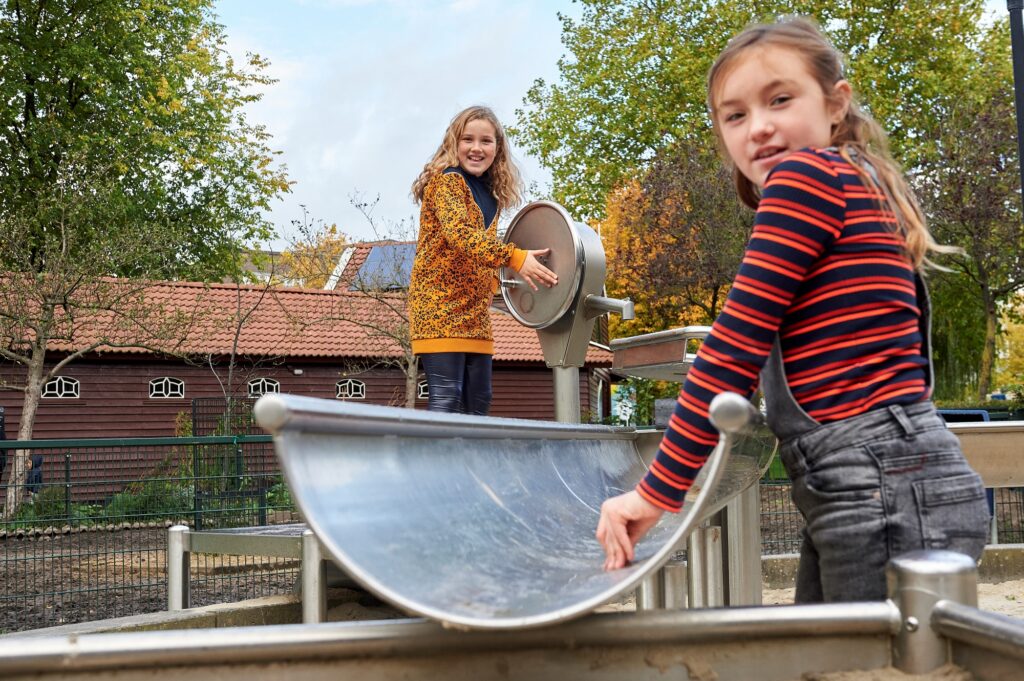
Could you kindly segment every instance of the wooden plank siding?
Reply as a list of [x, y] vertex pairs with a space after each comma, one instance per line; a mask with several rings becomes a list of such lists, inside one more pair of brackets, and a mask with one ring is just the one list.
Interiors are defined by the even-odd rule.
[[[186, 429], [176, 432], [176, 420], [191, 424], [193, 398], [223, 398], [221, 387], [211, 369], [145, 355], [105, 356], [80, 360], [68, 366], [61, 375], [79, 380], [79, 398], [43, 398], [40, 403], [33, 431], [34, 440], [55, 439], [172, 437], [189, 433]], [[191, 470], [193, 447], [133, 447], [132, 449], [44, 450], [43, 481], [47, 485], [71, 481], [71, 498], [76, 502], [102, 500], [124, 490], [127, 482], [146, 478], [178, 476], [180, 470]], [[270, 366], [253, 367], [244, 365], [237, 370], [236, 385], [245, 386], [250, 378], [271, 378], [279, 381], [282, 392], [335, 400], [337, 381], [345, 377], [363, 381], [366, 387], [365, 403], [396, 406], [404, 395], [404, 380], [398, 369], [354, 370], [332, 361], [289, 361]], [[507, 362], [494, 364], [492, 416], [526, 419], [554, 420], [554, 408], [552, 371], [539, 363]], [[245, 470], [248, 475], [276, 475], [277, 465], [271, 446], [246, 448]], [[22, 407], [22, 392], [0, 390], [0, 406], [5, 407], [7, 440], [16, 438]], [[184, 380], [184, 399], [149, 398], [149, 381], [165, 376]], [[590, 369], [580, 370], [581, 414], [590, 415], [596, 381]], [[11, 365], [0, 366], [0, 376], [16, 380], [18, 373]], [[201, 452], [201, 461], [225, 455], [214, 447]], [[426, 409], [426, 399], [420, 399], [415, 408]], [[9, 467], [0, 480], [5, 483], [10, 472]]]
[[[79, 380], [79, 398], [42, 398], [33, 431], [33, 439], [160, 437], [175, 436], [175, 419], [181, 417], [190, 420], [192, 399], [222, 397], [221, 387], [211, 369], [151, 358], [114, 358], [108, 355], [101, 360], [82, 360], [69, 365], [61, 375]], [[335, 363], [290, 361], [281, 365], [237, 369], [236, 385], [245, 386], [250, 378], [264, 377], [278, 380], [281, 392], [335, 399], [337, 381], [344, 377], [362, 380], [366, 387], [366, 403], [397, 406], [404, 394], [404, 379], [397, 370], [345, 371], [345, 366]], [[493, 372], [493, 395], [491, 416], [551, 420], [554, 416], [552, 372], [547, 368], [528, 363], [496, 363]], [[2, 389], [0, 403], [6, 410], [6, 437], [13, 440], [17, 435], [22, 405], [22, 392]], [[185, 381], [185, 399], [149, 398], [150, 380], [171, 376]], [[596, 384], [590, 385], [592, 371], [583, 369], [580, 382], [581, 414], [591, 414]], [[16, 372], [9, 366], [0, 366], [0, 375], [15, 380]], [[426, 408], [426, 400], [417, 400], [417, 408]], [[295, 375], [293, 369], [301, 369], [301, 375]]]

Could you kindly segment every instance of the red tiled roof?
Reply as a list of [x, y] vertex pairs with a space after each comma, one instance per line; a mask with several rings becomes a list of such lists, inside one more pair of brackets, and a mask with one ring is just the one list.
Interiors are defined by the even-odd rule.
[[[356, 292], [307, 289], [182, 282], [156, 282], [145, 288], [144, 297], [148, 306], [176, 312], [189, 322], [186, 330], [180, 330], [174, 338], [150, 342], [150, 346], [195, 354], [227, 355], [231, 353], [236, 331], [240, 328], [236, 351], [238, 355], [337, 358], [397, 357], [401, 355], [399, 345], [391, 338], [403, 325], [399, 310], [404, 314], [404, 295], [397, 293], [367, 294]], [[543, 361], [543, 354], [535, 331], [521, 325], [505, 313], [491, 308], [496, 360], [535, 362]], [[98, 335], [77, 337], [73, 343], [53, 340], [48, 347], [55, 351], [74, 351], [94, 343]], [[613, 358], [609, 351], [592, 345], [587, 351], [587, 363], [610, 367]], [[134, 347], [107, 347], [104, 352], [148, 353], [153, 350]], [[237, 319], [243, 315], [246, 321], [239, 326]], [[93, 329], [104, 323], [98, 319]]]

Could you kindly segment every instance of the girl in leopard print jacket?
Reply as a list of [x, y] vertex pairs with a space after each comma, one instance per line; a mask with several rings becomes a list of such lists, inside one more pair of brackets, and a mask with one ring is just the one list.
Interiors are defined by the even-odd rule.
[[549, 249], [526, 251], [497, 237], [497, 221], [502, 211], [521, 203], [522, 181], [510, 155], [502, 127], [490, 108], [475, 106], [460, 112], [451, 122], [437, 151], [413, 184], [412, 196], [421, 206], [418, 241], [409, 290], [408, 308], [413, 351], [419, 358], [428, 380], [428, 410], [460, 413], [487, 414], [491, 398], [491, 360], [494, 345], [488, 309], [497, 285], [496, 268], [506, 265], [516, 270], [533, 288], [557, 284], [556, 275], [536, 259], [547, 254]]

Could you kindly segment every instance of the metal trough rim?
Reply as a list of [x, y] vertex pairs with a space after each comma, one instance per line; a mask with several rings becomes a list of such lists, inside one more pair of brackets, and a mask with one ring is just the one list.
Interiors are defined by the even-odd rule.
[[[254, 409], [258, 423], [273, 433], [278, 446], [291, 430], [326, 433], [349, 433], [419, 437], [456, 437], [538, 439], [636, 439], [636, 430], [597, 425], [569, 424], [489, 417], [477, 417], [330, 401], [291, 395], [269, 394], [260, 398]], [[698, 494], [680, 514], [679, 526], [657, 551], [627, 577], [588, 598], [568, 606], [529, 616], [484, 618], [443, 611], [399, 593], [359, 566], [345, 549], [333, 540], [314, 513], [310, 513], [302, 493], [303, 485], [294, 479], [287, 453], [278, 448], [285, 475], [303, 516], [326, 550], [342, 570], [372, 593], [406, 611], [434, 619], [454, 628], [479, 629], [518, 629], [552, 624], [583, 615], [629, 591], [668, 561], [698, 521], [713, 511], [710, 494]], [[710, 409], [713, 421], [722, 433], [719, 444], [708, 458], [703, 471], [703, 489], [714, 489], [722, 477], [734, 437], [761, 423], [761, 414], [743, 397], [733, 393], [723, 393], [713, 400]]]
[[892, 601], [874, 603], [795, 605], [639, 613], [603, 613], [548, 628], [502, 632], [486, 631], [466, 632], [449, 630], [439, 623], [419, 618], [403, 620], [116, 633], [40, 637], [16, 636], [0, 640], [0, 674], [152, 668], [169, 666], [263, 662], [338, 657], [362, 657], [371, 658], [493, 650], [544, 649], [730, 641], [744, 639], [839, 635], [892, 636], [900, 629], [900, 612]]

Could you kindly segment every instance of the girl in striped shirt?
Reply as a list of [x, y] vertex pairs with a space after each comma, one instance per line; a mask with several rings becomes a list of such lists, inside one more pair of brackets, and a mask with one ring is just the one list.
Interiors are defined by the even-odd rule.
[[931, 548], [955, 550], [978, 559], [985, 544], [988, 512], [981, 480], [966, 464], [959, 446], [930, 401], [932, 389], [927, 294], [920, 276], [928, 251], [948, 250], [934, 243], [918, 205], [888, 151], [885, 133], [855, 102], [838, 53], [810, 21], [792, 18], [775, 24], [752, 26], [735, 36], [708, 72], [708, 103], [715, 132], [732, 168], [740, 199], [757, 210], [753, 232], [727, 301], [690, 369], [654, 463], [636, 489], [604, 502], [596, 534], [606, 553], [606, 569], [618, 569], [633, 559], [633, 546], [667, 510], [675, 513], [719, 436], [708, 420], [708, 406], [715, 395], [727, 390], [749, 396], [761, 385], [769, 424], [780, 441], [779, 454], [791, 479], [793, 497], [806, 522], [796, 585], [796, 602], [875, 600], [886, 598], [885, 566], [889, 559], [908, 550]]

